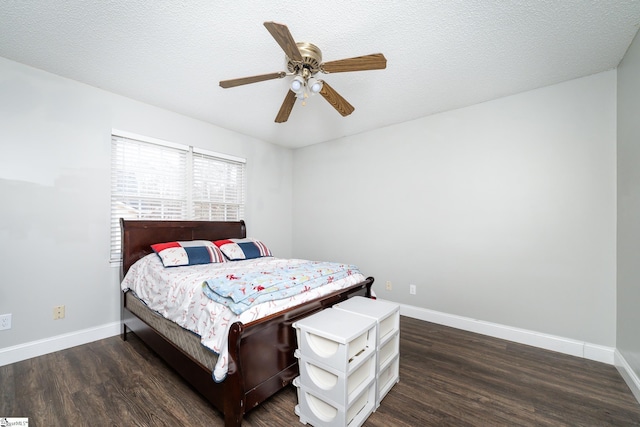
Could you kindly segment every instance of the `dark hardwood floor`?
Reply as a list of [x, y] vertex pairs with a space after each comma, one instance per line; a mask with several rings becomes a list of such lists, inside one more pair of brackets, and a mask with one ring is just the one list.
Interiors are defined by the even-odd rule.
[[[377, 411], [367, 419], [365, 426], [591, 426], [625, 426], [640, 425], [640, 405], [613, 366], [560, 354], [408, 318], [401, 316], [400, 381], [388, 394]], [[29, 417], [29, 427], [62, 426], [219, 426], [223, 424], [222, 416], [184, 382], [136, 338], [132, 336], [127, 342], [114, 337], [6, 366], [0, 367], [0, 417]], [[291, 385], [248, 414], [243, 425], [250, 427], [302, 425], [293, 410], [297, 400], [295, 388]]]

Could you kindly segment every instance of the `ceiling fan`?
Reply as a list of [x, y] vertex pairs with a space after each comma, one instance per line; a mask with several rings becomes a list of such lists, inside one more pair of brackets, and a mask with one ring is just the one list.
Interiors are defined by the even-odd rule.
[[380, 53], [326, 62], [322, 62], [322, 54], [319, 48], [313, 44], [306, 42], [295, 42], [286, 25], [273, 22], [265, 22], [264, 25], [285, 53], [286, 70], [272, 73], [220, 81], [221, 88], [227, 88], [290, 76], [294, 77], [274, 122], [282, 123], [287, 121], [296, 100], [300, 99], [304, 105], [309, 96], [319, 93], [343, 116], [351, 114], [355, 108], [323, 80], [315, 79], [318, 73], [333, 73], [382, 69], [386, 69], [386, 58]]

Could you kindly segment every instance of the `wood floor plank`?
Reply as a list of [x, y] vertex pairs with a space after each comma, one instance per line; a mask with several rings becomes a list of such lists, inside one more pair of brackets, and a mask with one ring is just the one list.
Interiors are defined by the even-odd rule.
[[[393, 387], [380, 406], [363, 425], [371, 427], [412, 426], [640, 426], [640, 405], [613, 366], [404, 317], [401, 317], [400, 362], [400, 382]], [[150, 350], [132, 335], [126, 342], [114, 337], [6, 366], [0, 367], [0, 416], [29, 417], [30, 426], [223, 426], [223, 417]], [[296, 388], [289, 386], [247, 414], [243, 425], [249, 427], [292, 426], [301, 424], [293, 409], [297, 402]]]
[[13, 404], [18, 402], [15, 395], [16, 390], [15, 377], [14, 373], [15, 369], [15, 364], [11, 365], [0, 366], [0, 417], [4, 415], [1, 414], [7, 414], [11, 411], [20, 411], [20, 407], [14, 407]]

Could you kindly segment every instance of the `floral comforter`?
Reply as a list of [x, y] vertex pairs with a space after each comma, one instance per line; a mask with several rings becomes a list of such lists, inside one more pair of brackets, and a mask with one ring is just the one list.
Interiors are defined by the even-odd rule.
[[[353, 266], [346, 266], [345, 273], [340, 276], [332, 274], [327, 275], [327, 284], [307, 287], [309, 280], [299, 283], [304, 292], [295, 294], [282, 293], [280, 300], [270, 297], [256, 298], [257, 302], [239, 313], [232, 311], [229, 306], [214, 301], [205, 294], [203, 284], [216, 278], [231, 276], [242, 278], [247, 282], [251, 275], [258, 275], [265, 271], [292, 272], [309, 261], [293, 259], [285, 259], [270, 257], [221, 263], [165, 268], [156, 254], [149, 254], [138, 261], [130, 269], [121, 284], [122, 291], [131, 290], [153, 310], [184, 328], [199, 335], [203, 345], [219, 355], [213, 374], [214, 381], [222, 381], [226, 377], [228, 354], [227, 339], [230, 325], [237, 321], [247, 323], [323, 296], [335, 291], [364, 281], [365, 277]], [[226, 290], [237, 295], [236, 291]]]
[[260, 266], [260, 270], [249, 270], [233, 274], [219, 274], [203, 283], [203, 292], [211, 299], [228, 307], [236, 314], [240, 314], [255, 305], [263, 302], [288, 298], [347, 277], [358, 272], [357, 267], [343, 264], [317, 261], [275, 259], [271, 262]]

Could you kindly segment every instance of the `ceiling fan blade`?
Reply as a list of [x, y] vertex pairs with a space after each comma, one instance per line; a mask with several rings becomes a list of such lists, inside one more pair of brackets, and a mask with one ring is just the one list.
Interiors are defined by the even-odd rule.
[[276, 117], [275, 122], [278, 123], [282, 123], [287, 121], [294, 105], [296, 100], [296, 95], [293, 91], [289, 90], [284, 100]]
[[322, 84], [323, 84], [322, 88], [319, 93], [343, 116], [347, 116], [353, 112], [355, 108], [331, 87], [327, 83], [323, 81]]
[[303, 59], [294, 39], [293, 38], [286, 25], [273, 22], [264, 22], [264, 25], [289, 58], [296, 61], [302, 61]]
[[380, 69], [385, 69], [387, 61], [382, 53], [368, 55], [326, 62], [321, 66], [323, 72], [328, 73], [332, 73], [356, 71], [360, 71]]
[[274, 79], [286, 77], [286, 73], [283, 71], [278, 72], [260, 75], [246, 77], [228, 80], [220, 81], [219, 85], [223, 88], [229, 88], [238, 86], [248, 84]]

